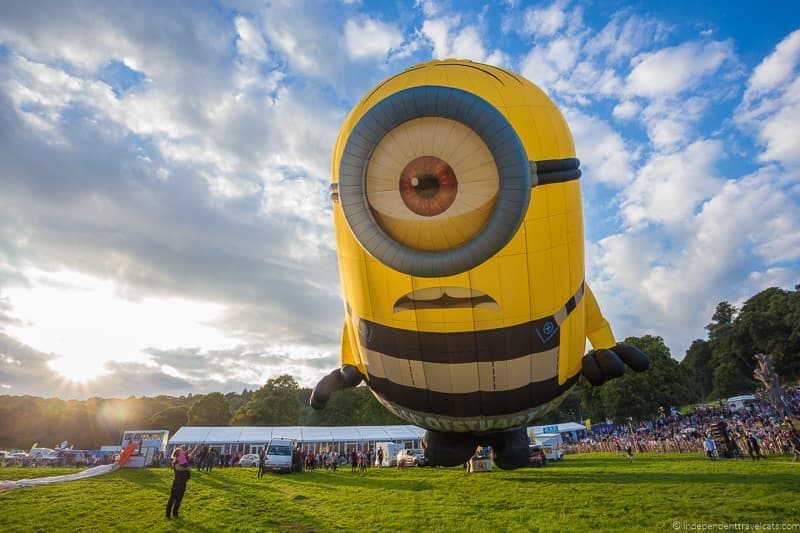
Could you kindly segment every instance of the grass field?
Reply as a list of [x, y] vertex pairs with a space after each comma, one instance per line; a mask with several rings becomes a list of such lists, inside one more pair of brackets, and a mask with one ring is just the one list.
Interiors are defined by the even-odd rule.
[[[254, 469], [219, 469], [209, 474], [193, 472], [178, 520], [165, 521], [164, 509], [171, 482], [169, 469], [128, 469], [86, 480], [48, 486], [19, 489], [0, 493], [0, 531], [253, 531], [504, 531], [614, 529], [655, 529], [692, 528], [691, 524], [800, 524], [800, 464], [781, 457], [762, 461], [708, 461], [697, 455], [637, 455], [632, 463], [613, 454], [569, 455], [563, 462], [540, 468], [465, 475], [462, 469], [420, 468], [371, 470], [354, 475], [347, 469], [288, 475], [270, 475], [258, 480]], [[69, 473], [75, 470], [0, 468], [0, 480]]]

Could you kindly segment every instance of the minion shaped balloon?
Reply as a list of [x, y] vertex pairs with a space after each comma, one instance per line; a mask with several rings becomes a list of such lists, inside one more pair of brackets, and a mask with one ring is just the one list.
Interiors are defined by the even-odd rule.
[[[444, 60], [418, 65], [380, 83], [355, 106], [343, 125], [334, 150], [331, 195], [345, 313], [341, 348], [342, 366], [324, 377], [313, 390], [311, 405], [322, 409], [333, 392], [365, 382], [389, 411], [427, 430], [423, 442], [431, 463], [446, 466], [462, 464], [479, 445], [493, 447], [497, 466], [508, 469], [528, 465], [528, 438], [524, 427], [558, 403], [583, 374], [594, 386], [623, 374], [626, 366], [637, 372], [648, 368], [649, 358], [633, 347], [617, 343], [584, 277], [584, 242], [579, 163], [567, 123], [550, 98], [528, 80], [503, 69], [462, 60]], [[587, 337], [594, 349], [584, 355]]]

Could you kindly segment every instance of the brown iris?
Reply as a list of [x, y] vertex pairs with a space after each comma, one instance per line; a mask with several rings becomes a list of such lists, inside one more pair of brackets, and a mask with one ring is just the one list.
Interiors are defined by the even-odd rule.
[[423, 156], [415, 159], [406, 165], [401, 174], [399, 182], [400, 193], [403, 201], [410, 210], [419, 215], [430, 217], [438, 215], [447, 210], [456, 199], [458, 184], [454, 171], [444, 160], [434, 156]]

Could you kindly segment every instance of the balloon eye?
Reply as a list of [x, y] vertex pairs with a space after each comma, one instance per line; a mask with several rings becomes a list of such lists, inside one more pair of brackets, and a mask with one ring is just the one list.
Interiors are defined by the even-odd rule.
[[440, 214], [447, 210], [455, 200], [458, 189], [458, 181], [451, 167], [443, 160], [434, 156], [422, 156], [411, 161], [402, 171], [399, 182], [399, 187], [402, 200], [409, 209], [418, 215], [430, 217]]
[[493, 212], [499, 191], [499, 179], [497, 165], [486, 144], [474, 130], [459, 122], [440, 117], [423, 117], [403, 123], [386, 134], [377, 145], [369, 158], [366, 174], [366, 191], [367, 201], [375, 221], [395, 241], [416, 250], [441, 251], [454, 249], [473, 239], [485, 226]]
[[419, 277], [441, 277], [466, 272], [493, 256], [514, 237], [522, 223], [529, 204], [532, 184], [531, 163], [515, 130], [500, 110], [473, 93], [452, 87], [425, 85], [403, 89], [380, 100], [365, 112], [352, 127], [338, 153], [339, 161], [334, 170], [340, 178], [331, 198], [337, 199], [350, 230], [364, 251], [394, 270]]

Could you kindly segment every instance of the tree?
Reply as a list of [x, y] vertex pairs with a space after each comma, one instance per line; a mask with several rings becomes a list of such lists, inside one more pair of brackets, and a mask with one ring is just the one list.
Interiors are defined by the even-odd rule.
[[201, 397], [194, 401], [188, 411], [188, 418], [187, 423], [191, 426], [229, 426], [230, 412], [228, 401], [222, 393], [216, 392]]
[[712, 382], [713, 386], [709, 398], [714, 399], [728, 397], [735, 394], [751, 391], [755, 386], [752, 376], [753, 366], [752, 356], [748, 358], [747, 352], [741, 345], [737, 336], [735, 324], [737, 309], [724, 300], [718, 304], [711, 323], [706, 328], [709, 332], [709, 345], [711, 352], [711, 361], [710, 365], [713, 370]]
[[232, 392], [225, 394], [225, 396], [228, 401], [230, 410], [232, 413], [236, 413], [245, 403], [251, 399], [253, 395], [253, 391], [250, 391], [246, 388], [239, 394]]
[[391, 413], [380, 403], [366, 386], [362, 385], [357, 387], [340, 391], [332, 395], [324, 409], [310, 411], [306, 420], [307, 425], [322, 426], [365, 425], [379, 425], [402, 424], [407, 422]]
[[188, 421], [188, 413], [189, 407], [180, 405], [167, 408], [158, 412], [151, 417], [149, 426], [153, 429], [166, 429], [172, 434], [176, 432], [180, 427], [187, 425]]
[[592, 396], [597, 396], [602, 403], [602, 411], [608, 417], [620, 422], [630, 417], [637, 419], [657, 416], [659, 406], [667, 408], [685, 403], [687, 394], [685, 373], [671, 356], [670, 352], [661, 337], [647, 335], [641, 338], [629, 337], [624, 342], [640, 349], [650, 357], [650, 369], [641, 373], [635, 373], [628, 368], [622, 377], [610, 381], [599, 388]]
[[712, 322], [705, 327], [711, 332], [717, 327], [725, 325], [732, 324], [737, 312], [737, 308], [726, 301], [723, 301], [718, 304], [712, 317]]
[[[738, 341], [749, 355], [757, 353], [768, 353], [774, 356], [775, 369], [780, 376], [791, 379], [800, 376], [800, 293], [773, 287], [763, 290], [746, 301], [734, 324]], [[755, 360], [751, 362], [755, 369]]]
[[293, 377], [289, 375], [282, 375], [277, 378], [268, 380], [266, 384], [258, 390], [254, 392], [252, 397], [237, 411], [231, 421], [232, 425], [264, 425], [268, 426], [295, 425], [299, 424], [301, 409], [299, 397], [299, 386]]
[[690, 396], [686, 399], [690, 402], [696, 402], [703, 401], [711, 392], [713, 388], [713, 369], [711, 365], [711, 348], [708, 341], [696, 339], [689, 348], [679, 366], [684, 369], [687, 379], [687, 391]]

